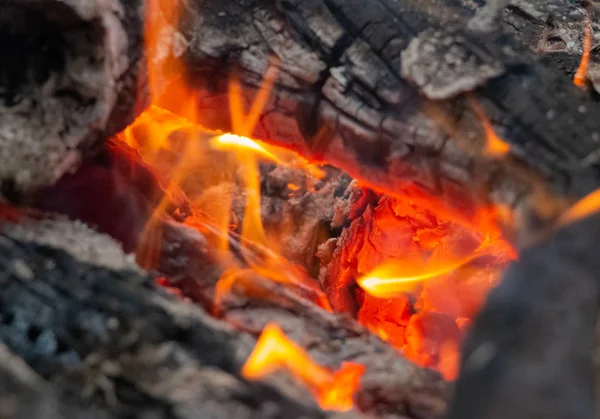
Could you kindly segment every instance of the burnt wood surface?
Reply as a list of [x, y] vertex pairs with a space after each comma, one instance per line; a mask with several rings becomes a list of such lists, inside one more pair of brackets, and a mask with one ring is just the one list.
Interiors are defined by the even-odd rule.
[[573, 77], [579, 66], [583, 52], [584, 34], [587, 23], [586, 10], [591, 18], [592, 28], [591, 59], [588, 77], [596, 90], [600, 89], [600, 72], [598, 71], [600, 39], [598, 35], [600, 28], [598, 17], [600, 10], [597, 2], [560, 0], [514, 0], [509, 3], [503, 15], [504, 26], [507, 31], [538, 54], [543, 62], [562, 69], [569, 77]]
[[[244, 84], [248, 102], [271, 62], [280, 68], [277, 84], [253, 134], [260, 139], [286, 144], [315, 159], [324, 160], [391, 193], [400, 193], [407, 182], [415, 182], [465, 211], [473, 201], [497, 202], [515, 209], [523, 224], [515, 229], [520, 232], [553, 218], [573, 201], [598, 186], [599, 105], [577, 88], [561, 69], [541, 64], [526, 46], [501, 32], [467, 29], [474, 12], [455, 2], [419, 1], [300, 0], [262, 1], [188, 1], [179, 29], [188, 46], [186, 57], [191, 84], [197, 93], [205, 125], [228, 130], [227, 93], [228, 80], [234, 73]], [[483, 154], [485, 134], [473, 105], [477, 102], [499, 136], [512, 146], [510, 154], [495, 158]], [[177, 105], [166, 101], [162, 105], [173, 108]]]
[[485, 306], [478, 315], [464, 342], [461, 364], [461, 373], [455, 387], [455, 395], [450, 407], [449, 419], [547, 418], [551, 419], [584, 418], [596, 418], [596, 368], [593, 358], [597, 351], [596, 330], [600, 292], [600, 263], [594, 249], [600, 235], [600, 215], [596, 215], [567, 226], [543, 243], [523, 251], [518, 262], [508, 269], [500, 286], [492, 291]]
[[[133, 418], [255, 418], [326, 417], [349, 418], [373, 415], [380, 417], [441, 418], [446, 405], [448, 387], [437, 373], [420, 369], [346, 316], [333, 315], [271, 281], [255, 277], [256, 288], [266, 287], [273, 300], [255, 304], [243, 294], [233, 294], [221, 320], [214, 319], [199, 307], [180, 297], [171, 297], [121, 253], [115, 243], [79, 224], [58, 219], [31, 221], [25, 217], [17, 224], [4, 222], [0, 236], [3, 292], [0, 296], [0, 338], [16, 356], [21, 357], [42, 379], [22, 385], [18, 397], [30, 397], [32, 409], [38, 404], [55, 403], [74, 413], [64, 417], [88, 417], [89, 412], [97, 412], [98, 417]], [[263, 326], [270, 321], [276, 321], [291, 338], [306, 348], [316, 362], [337, 369], [342, 361], [358, 362], [368, 366], [356, 396], [356, 410], [342, 414], [326, 413], [318, 408], [307, 391], [283, 371], [262, 382], [248, 382], [239, 375], [241, 367], [250, 353]], [[213, 286], [218, 274], [208, 272], [211, 249], [206, 249], [206, 241], [198, 231], [172, 222], [164, 224], [165, 263], [170, 259], [170, 275], [181, 278], [185, 275], [197, 282], [194, 289]], [[25, 418], [30, 410], [22, 408], [2, 418]], [[16, 380], [10, 374], [2, 380]], [[84, 408], [86, 415], [77, 415]]]
[[123, 129], [146, 105], [146, 71], [143, 47], [143, 2], [139, 0], [49, 0], [3, 0], [0, 4], [0, 49], [3, 59], [0, 69], [0, 176], [1, 196], [15, 200], [41, 186], [50, 185], [65, 173], [78, 165], [80, 161], [109, 136]]

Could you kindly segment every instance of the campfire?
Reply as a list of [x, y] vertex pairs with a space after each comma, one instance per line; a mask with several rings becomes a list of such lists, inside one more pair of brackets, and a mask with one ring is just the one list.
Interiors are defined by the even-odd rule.
[[[0, 186], [5, 294], [0, 299], [2, 375], [12, 404], [3, 418], [38, 417], [47, 408], [51, 417], [316, 417], [499, 418], [569, 417], [594, 411], [592, 352], [600, 281], [594, 286], [596, 259], [584, 248], [597, 238], [597, 144], [600, 139], [595, 88], [595, 8], [563, 1], [489, 2], [485, 7], [441, 2], [432, 9], [417, 2], [286, 1], [272, 2], [113, 0], [88, 7], [81, 0], [37, 2], [9, 2], [0, 42], [14, 60], [0, 66], [0, 156], [7, 161]], [[583, 389], [578, 396], [548, 399], [567, 385]], [[545, 377], [539, 371], [571, 365]]]

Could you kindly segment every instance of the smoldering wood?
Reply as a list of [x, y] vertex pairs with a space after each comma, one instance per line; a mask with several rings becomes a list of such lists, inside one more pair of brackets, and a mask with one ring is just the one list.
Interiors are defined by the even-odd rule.
[[[436, 372], [420, 369], [348, 317], [328, 313], [296, 293], [261, 277], [252, 278], [256, 288], [269, 291], [267, 300], [234, 290], [227, 300], [218, 321], [180, 295], [171, 298], [122, 253], [116, 243], [81, 224], [58, 218], [31, 220], [25, 211], [17, 223], [4, 216], [0, 236], [3, 292], [0, 298], [0, 339], [56, 389], [57, 401], [71, 409], [96, 409], [101, 417], [170, 417], [182, 418], [229, 417], [296, 417], [335, 418], [399, 415], [410, 418], [442, 418], [449, 387]], [[322, 413], [308, 393], [285, 373], [277, 374], [263, 383], [249, 382], [240, 377], [240, 370], [264, 325], [275, 319], [291, 338], [306, 348], [315, 362], [337, 369], [342, 361], [358, 362], [368, 366], [355, 400], [358, 410], [344, 414]], [[185, 282], [197, 293], [210, 293], [224, 266], [219, 264], [213, 250], [199, 231], [170, 220], [161, 226], [163, 232], [161, 268], [185, 293]]]
[[[287, 0], [275, 3], [251, 1], [242, 4], [224, 1], [187, 2], [177, 39], [185, 38], [189, 45], [186, 57], [190, 82], [197, 92], [204, 125], [228, 130], [227, 95], [228, 79], [235, 74], [245, 85], [244, 95], [249, 102], [271, 61], [281, 69], [277, 83], [253, 136], [292, 147], [310, 157], [325, 160], [394, 194], [401, 190], [405, 183], [416, 183], [465, 211], [474, 202], [493, 202], [509, 205], [522, 221], [517, 233], [547, 224], [575, 199], [593, 190], [598, 184], [597, 161], [600, 124], [594, 116], [600, 106], [579, 90], [561, 70], [538, 63], [525, 46], [501, 33], [475, 34], [464, 28], [473, 13], [459, 7], [426, 2]], [[472, 85], [480, 87], [443, 100], [427, 99], [424, 89], [401, 73], [403, 54], [424, 30], [434, 31], [450, 53], [432, 62], [433, 67], [498, 62], [505, 68], [501, 75], [490, 74]], [[512, 146], [510, 154], [501, 158], [491, 158], [484, 155], [485, 134], [471, 103], [478, 102], [497, 134]], [[438, 80], [433, 72], [427, 80]]]
[[322, 364], [336, 369], [343, 361], [357, 362], [367, 367], [355, 399], [358, 410], [380, 417], [397, 414], [412, 417], [434, 418], [443, 416], [449, 389], [438, 373], [419, 368], [345, 314], [332, 314], [320, 308], [301, 290], [295, 290], [254, 274], [249, 282], [239, 281], [223, 299], [218, 307], [214, 306], [214, 285], [228, 266], [219, 266], [218, 259], [210, 256], [211, 252], [204, 238], [197, 231], [181, 225], [171, 223], [164, 226], [162, 255], [158, 269], [169, 278], [168, 284], [180, 290], [182, 294], [202, 304], [208, 311], [218, 309], [217, 315], [228, 323], [255, 336], [259, 335], [266, 324], [275, 321], [289, 337], [306, 348], [313, 359]]
[[[494, 17], [498, 20], [495, 24], [502, 24], [503, 29], [532, 51], [543, 63], [558, 68], [572, 78], [575, 74], [580, 64], [583, 53], [585, 32], [589, 15], [592, 28], [591, 54], [590, 67], [587, 74], [590, 84], [590, 91], [598, 92], [600, 88], [600, 73], [598, 48], [600, 39], [597, 35], [600, 29], [598, 18], [599, 7], [597, 2], [583, 0], [579, 1], [557, 0], [542, 1], [538, 0], [502, 0], [503, 12]], [[491, 14], [485, 10], [490, 2], [485, 3], [485, 8], [482, 4], [468, 0], [454, 0], [453, 3], [459, 3], [475, 15], [481, 14], [485, 17]], [[479, 19], [471, 18], [470, 23]]]
[[453, 419], [518, 417], [526, 419], [539, 417], [561, 419], [576, 417], [592, 419], [596, 417], [596, 368], [592, 357], [596, 352], [596, 329], [600, 291], [600, 263], [593, 249], [600, 236], [600, 215], [596, 214], [565, 227], [545, 242], [522, 252], [518, 262], [508, 269], [501, 284], [493, 290], [470, 330], [464, 343], [461, 362], [461, 373], [455, 387], [455, 396], [450, 405], [449, 418]]
[[[328, 417], [313, 404], [311, 397], [299, 391], [284, 379], [279, 388], [289, 390], [292, 395], [285, 395], [276, 388], [240, 379], [239, 369], [254, 345], [254, 340], [247, 335], [235, 331], [225, 323], [214, 320], [200, 309], [177, 298], [169, 298], [154, 286], [150, 278], [131, 269], [114, 270], [94, 264], [81, 262], [61, 250], [18, 239], [11, 234], [2, 233], [3, 260], [7, 264], [3, 270], [2, 318], [1, 337], [14, 353], [23, 358], [39, 374], [54, 385], [71, 405], [83, 407], [95, 406], [108, 417], [159, 417], [198, 418], [231, 416], [242, 417]], [[79, 240], [89, 240], [88, 235], [80, 235]]]
[[565, 0], [540, 1], [536, 0], [512, 0], [503, 15], [506, 30], [524, 44], [528, 46], [540, 57], [543, 62], [561, 69], [570, 77], [574, 76], [579, 66], [583, 52], [583, 47], [588, 13], [592, 26], [591, 59], [588, 76], [593, 87], [599, 89], [598, 65], [599, 61], [598, 48], [600, 40], [597, 35], [600, 30], [598, 15], [600, 10], [595, 2], [572, 2]]
[[0, 142], [2, 149], [0, 156], [0, 184], [3, 198], [18, 199], [40, 187], [50, 185], [75, 166], [109, 136], [123, 129], [146, 105], [147, 99], [143, 37], [143, 2], [136, 0], [118, 0], [100, 1], [76, 0], [62, 1], [28, 0], [24, 1], [4, 0], [2, 4], [0, 43], [3, 59], [0, 70]]

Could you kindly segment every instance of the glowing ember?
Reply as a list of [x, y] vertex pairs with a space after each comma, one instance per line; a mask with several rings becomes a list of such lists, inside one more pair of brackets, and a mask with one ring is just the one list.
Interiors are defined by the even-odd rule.
[[579, 87], [583, 88], [586, 86], [587, 78], [587, 73], [589, 65], [590, 53], [591, 47], [592, 29], [591, 20], [588, 14], [586, 20], [586, 25], [584, 35], [583, 49], [583, 53], [581, 61], [577, 71], [574, 77], [574, 83]]
[[[325, 294], [317, 280], [281, 256], [279, 240], [287, 231], [266, 231], [262, 221], [259, 160], [303, 171], [306, 181], [286, 178], [281, 185], [283, 195], [307, 190], [325, 175], [317, 162], [309, 161], [292, 151], [250, 139], [278, 77], [277, 62], [273, 59], [254, 98], [249, 101], [246, 92], [235, 76], [230, 79], [228, 96], [232, 133], [210, 131], [201, 126], [193, 88], [186, 85], [181, 58], [165, 52], [164, 41], [179, 18], [179, 3], [168, 0], [150, 0], [148, 8], [151, 18], [147, 19], [146, 38], [150, 66], [149, 74], [153, 103], [135, 122], [120, 134], [120, 138], [138, 150], [143, 159], [160, 174], [166, 193], [143, 232], [137, 256], [143, 266], [154, 267], [161, 242], [160, 221], [167, 211], [169, 195], [183, 193], [190, 199], [194, 214], [185, 223], [199, 229], [219, 251], [219, 263], [226, 268], [215, 287], [214, 314], [219, 316], [225, 296], [234, 289], [251, 297], [268, 298], [274, 287], [286, 287], [331, 312], [335, 300], [328, 289]], [[466, 214], [415, 186], [407, 187], [391, 196], [380, 194], [371, 186], [370, 195], [379, 199], [346, 229], [350, 232], [335, 286], [352, 289], [347, 299], [357, 306], [354, 311], [336, 307], [338, 311], [351, 311], [362, 324], [400, 350], [416, 364], [437, 369], [449, 380], [456, 377], [459, 344], [466, 325], [479, 308], [489, 289], [495, 285], [505, 264], [516, 257], [513, 249], [503, 240], [496, 222], [498, 210], [481, 206]], [[267, 325], [242, 372], [248, 379], [259, 379], [279, 368], [287, 368], [294, 377], [309, 388], [323, 409], [346, 411], [353, 407], [352, 398], [365, 367], [347, 362], [336, 373], [314, 363], [303, 349], [288, 339], [276, 325]], [[471, 98], [472, 105], [485, 131], [484, 154], [492, 158], [503, 157], [511, 147], [496, 134], [481, 107]], [[565, 219], [573, 221], [600, 206], [600, 196], [572, 207]], [[235, 229], [242, 234], [233, 242], [231, 233]], [[243, 217], [236, 216], [232, 208], [243, 209]], [[510, 219], [510, 210], [502, 212], [503, 219]], [[165, 78], [171, 81], [167, 90], [164, 85]], [[240, 186], [244, 191], [233, 199]]]
[[364, 372], [364, 366], [353, 363], [343, 363], [340, 370], [334, 372], [313, 362], [305, 351], [286, 336], [276, 324], [268, 324], [264, 329], [252, 353], [246, 362], [242, 370], [242, 374], [246, 379], [257, 380], [271, 374], [277, 370], [284, 368], [288, 369], [294, 377], [309, 388], [321, 407], [326, 410], [347, 411], [353, 408], [353, 396], [359, 385], [361, 376]]
[[[421, 194], [418, 204], [407, 199], [382, 197], [375, 208], [366, 210], [363, 217], [354, 221], [343, 239], [346, 244], [343, 253], [339, 256], [340, 266], [332, 271], [339, 276], [334, 279], [333, 289], [344, 289], [344, 284], [352, 284], [354, 277], [364, 293], [357, 292], [358, 311], [357, 318], [362, 324], [400, 350], [415, 363], [437, 369], [449, 380], [456, 377], [459, 344], [462, 338], [464, 325], [477, 312], [489, 290], [495, 286], [506, 263], [515, 258], [516, 254], [510, 245], [502, 239], [500, 232], [491, 221], [492, 214], [481, 209], [480, 216], [472, 218], [468, 224], [450, 212], [438, 211], [431, 202], [425, 205], [425, 196]], [[342, 293], [342, 298], [333, 302], [336, 309], [347, 310]]]

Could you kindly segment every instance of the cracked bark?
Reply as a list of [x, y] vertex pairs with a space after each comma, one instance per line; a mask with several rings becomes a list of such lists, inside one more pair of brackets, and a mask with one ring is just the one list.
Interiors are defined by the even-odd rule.
[[[489, 202], [505, 204], [514, 209], [522, 223], [514, 229], [524, 236], [556, 217], [570, 202], [597, 188], [600, 124], [594, 116], [600, 106], [585, 95], [558, 69], [539, 64], [526, 49], [502, 33], [475, 34], [463, 28], [471, 14], [465, 9], [446, 6], [435, 9], [436, 2], [420, 2], [308, 0], [252, 1], [241, 2], [225, 1], [188, 2], [179, 30], [190, 44], [186, 56], [191, 84], [198, 93], [203, 123], [212, 128], [230, 129], [226, 95], [228, 78], [235, 73], [245, 85], [244, 95], [248, 101], [273, 57], [281, 70], [276, 87], [253, 135], [264, 140], [285, 144], [317, 160], [324, 160], [390, 193], [401, 194], [403, 185], [414, 182], [467, 213], [472, 203]], [[440, 100], [429, 99], [415, 83], [402, 74], [402, 56], [412, 40], [427, 29], [436, 32], [452, 54], [440, 56], [434, 67], [460, 66], [470, 61], [476, 68], [495, 61], [505, 69], [500, 75], [488, 75], [473, 83], [476, 87], [470, 93], [450, 85], [456, 95]], [[512, 146], [510, 154], [498, 160], [484, 156], [484, 132], [471, 103], [473, 99], [480, 104], [497, 134]], [[424, 74], [433, 81], [439, 74]]]
[[[0, 340], [17, 356], [22, 358], [35, 372], [20, 364], [15, 366], [39, 377], [23, 384], [16, 393], [21, 397], [31, 397], [31, 409], [52, 402], [68, 413], [67, 418], [89, 417], [91, 410], [101, 418], [219, 418], [235, 416], [241, 418], [355, 418], [374, 415], [378, 417], [441, 418], [445, 410], [448, 388], [438, 374], [415, 366], [393, 349], [347, 317], [331, 314], [285, 288], [259, 277], [253, 278], [255, 287], [268, 289], [269, 301], [233, 293], [221, 319], [214, 319], [198, 306], [190, 304], [180, 297], [170, 297], [121, 253], [116, 243], [84, 226], [61, 219], [30, 219], [28, 213], [22, 213], [18, 224], [13, 224], [16, 215], [3, 208], [3, 221], [0, 233], [2, 294], [0, 298]], [[239, 375], [241, 367], [250, 353], [263, 326], [274, 320], [319, 363], [335, 369], [344, 361], [364, 363], [367, 369], [356, 397], [356, 410], [341, 414], [320, 411], [306, 390], [283, 371], [261, 382], [248, 382]], [[193, 284], [193, 291], [210, 293], [220, 271], [203, 236], [197, 231], [173, 222], [162, 224], [164, 252], [161, 269], [176, 280]], [[24, 406], [3, 417], [12, 419], [30, 417], [31, 410]], [[53, 391], [48, 391], [48, 382], [52, 383]]]

